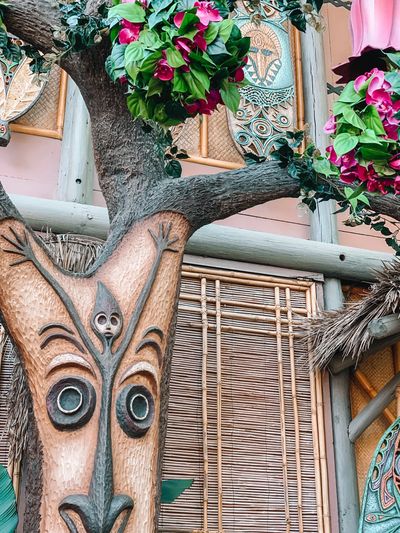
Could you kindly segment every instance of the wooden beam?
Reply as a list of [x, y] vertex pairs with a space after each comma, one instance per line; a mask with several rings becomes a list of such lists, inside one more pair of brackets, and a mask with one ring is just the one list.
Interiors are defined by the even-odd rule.
[[[362, 391], [366, 393], [371, 400], [377, 396], [378, 392], [373, 386], [370, 382], [365, 374], [358, 368], [354, 373], [354, 379], [357, 384]], [[395, 421], [396, 418], [390, 410], [389, 408], [385, 408], [382, 413], [388, 423], [391, 424]]]
[[367, 329], [370, 336], [376, 339], [384, 339], [390, 337], [394, 335], [400, 335], [400, 315], [397, 313], [393, 314], [373, 320], [370, 322]]
[[400, 373], [398, 373], [379, 391], [375, 398], [370, 401], [367, 405], [351, 422], [349, 426], [349, 437], [351, 442], [355, 442], [356, 440], [375, 419], [379, 417], [385, 408], [395, 399], [397, 387], [400, 385]]
[[339, 373], [346, 369], [353, 367], [361, 361], [377, 353], [394, 344], [400, 340], [400, 333], [381, 339], [374, 341], [368, 350], [364, 354], [360, 354], [359, 358], [356, 360], [349, 357], [343, 358], [341, 354], [337, 354], [332, 360], [329, 365], [329, 371], [334, 375]]
[[[186, 249], [186, 253], [223, 259], [239, 261], [321, 273], [327, 276], [350, 280], [371, 282], [376, 280], [375, 270], [381, 268], [382, 262], [393, 260], [393, 256], [389, 254], [302, 239], [211, 224], [197, 231], [190, 239]], [[37, 231], [48, 227], [57, 233], [71, 232], [106, 239], [109, 227], [107, 208], [10, 194], [12, 200], [29, 224]]]

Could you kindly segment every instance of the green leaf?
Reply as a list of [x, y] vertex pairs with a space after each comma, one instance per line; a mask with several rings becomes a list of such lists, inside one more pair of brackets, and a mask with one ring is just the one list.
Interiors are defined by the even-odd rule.
[[192, 97], [196, 100], [199, 99], [205, 99], [205, 91], [204, 87], [202, 87], [194, 77], [191, 72], [185, 72], [184, 74], [183, 72], [183, 77], [188, 87]]
[[399, 95], [400, 93], [400, 75], [399, 73], [396, 69], [395, 71], [391, 71], [386, 73], [385, 76], [386, 81], [388, 81], [391, 85], [391, 89]]
[[210, 79], [207, 73], [202, 69], [191, 67], [190, 71], [194, 78], [202, 85], [206, 92], [208, 92], [210, 88]]
[[[165, 166], [166, 173], [173, 178], [180, 178], [182, 174], [182, 166], [181, 164], [178, 160], [174, 159], [170, 161], [169, 161]], [[172, 501], [170, 502], [167, 501], [163, 503], [172, 503]]]
[[107, 72], [111, 79], [115, 82], [118, 78], [124, 74], [125, 70], [125, 52], [127, 45], [118, 44], [113, 46], [111, 53], [111, 55], [107, 58], [105, 67]]
[[226, 80], [224, 80], [221, 90], [221, 96], [224, 103], [228, 108], [228, 109], [234, 113], [236, 113], [239, 107], [240, 101], [240, 94], [236, 84], [230, 83]]
[[392, 53], [388, 52], [384, 52], [391, 62], [395, 65], [400, 68], [400, 52]]
[[207, 51], [207, 52], [209, 56], [222, 55], [231, 55], [228, 51], [223, 40], [219, 37], [213, 42], [213, 43], [208, 46]]
[[147, 97], [150, 97], [156, 95], [160, 96], [164, 87], [164, 83], [160, 80], [158, 78], [152, 77], [150, 80], [148, 87], [147, 93]]
[[362, 96], [357, 93], [354, 88], [354, 81], [352, 81], [345, 86], [337, 102], [354, 104], [359, 102], [362, 100]]
[[351, 109], [351, 106], [347, 103], [336, 101], [333, 106], [333, 112], [334, 116], [337, 116], [343, 114], [343, 112], [347, 109]]
[[16, 498], [11, 478], [10, 478], [6, 469], [0, 464], [0, 529], [1, 533], [14, 533], [18, 524], [18, 518], [16, 502]]
[[124, 3], [113, 7], [109, 10], [108, 19], [110, 19], [116, 16], [120, 17], [134, 23], [140, 23], [145, 21], [146, 15], [145, 11], [142, 6], [136, 3]]
[[387, 151], [383, 146], [382, 148], [373, 146], [374, 147], [365, 146], [361, 146], [360, 151], [362, 158], [367, 162], [371, 161], [379, 163], [387, 163], [391, 156], [391, 154], [387, 152]]
[[370, 129], [367, 129], [358, 137], [359, 143], [368, 144], [378, 144], [378, 145], [382, 144], [382, 140], [378, 137], [374, 131]]
[[319, 174], [320, 174], [324, 175], [328, 177], [332, 174], [331, 169], [331, 165], [329, 161], [325, 158], [324, 157], [320, 157], [313, 162], [313, 169]]
[[207, 45], [212, 43], [216, 38], [218, 36], [220, 23], [215, 22], [211, 22], [204, 33], [204, 37], [207, 44]]
[[137, 91], [127, 96], [127, 102], [128, 108], [133, 117], [136, 118], [149, 119], [149, 111], [147, 107], [145, 98]]
[[151, 6], [157, 14], [158, 13], [167, 9], [173, 2], [173, 0], [152, 0], [151, 2]]
[[143, 46], [139, 41], [135, 41], [135, 42], [130, 43], [127, 47], [125, 51], [125, 61], [126, 65], [137, 62], [141, 60], [145, 57], [145, 50]]
[[355, 148], [358, 142], [357, 136], [352, 135], [348, 133], [342, 133], [337, 135], [334, 141], [334, 147], [336, 154], [340, 157], [346, 154]]
[[193, 479], [178, 479], [174, 480], [163, 480], [162, 482], [161, 499], [161, 503], [166, 504], [170, 504], [174, 502], [183, 492], [191, 487], [194, 481]]
[[221, 22], [219, 26], [219, 36], [225, 44], [228, 41], [231, 35], [234, 24], [234, 20], [232, 19], [226, 19]]
[[386, 133], [382, 123], [382, 121], [376, 108], [372, 105], [368, 105], [365, 110], [362, 116], [364, 122], [367, 128], [372, 130], [378, 135], [385, 135]]
[[187, 12], [184, 17], [181, 25], [179, 28], [179, 35], [184, 35], [189, 29], [200, 21], [198, 17], [195, 14]]
[[139, 37], [139, 41], [143, 46], [145, 48], [149, 50], [155, 50], [159, 48], [164, 44], [157, 34], [157, 33], [150, 30], [146, 30], [141, 32]]
[[363, 121], [353, 109], [349, 107], [348, 107], [343, 110], [343, 116], [346, 121], [352, 125], [359, 129], [364, 130], [366, 129], [366, 125]]
[[181, 72], [177, 70], [176, 69], [174, 73], [173, 84], [173, 90], [176, 92], [183, 93], [187, 92], [188, 88], [188, 87], [185, 81]]
[[173, 48], [168, 48], [166, 51], [166, 58], [168, 62], [169, 65], [173, 68], [178, 68], [182, 66], [186, 65], [186, 63], [183, 58], [182, 55], [177, 49]]

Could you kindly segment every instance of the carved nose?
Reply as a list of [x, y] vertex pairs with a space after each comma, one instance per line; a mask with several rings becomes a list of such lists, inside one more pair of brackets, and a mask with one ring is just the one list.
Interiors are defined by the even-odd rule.
[[64, 499], [59, 506], [59, 512], [67, 526], [70, 533], [80, 533], [74, 519], [74, 517], [69, 514], [70, 510], [78, 515], [87, 533], [110, 533], [118, 518], [124, 513], [117, 533], [124, 533], [127, 524], [134, 505], [132, 498], [126, 495], [117, 495], [112, 497], [111, 502], [108, 509], [98, 509], [91, 498], [85, 495], [71, 495]]

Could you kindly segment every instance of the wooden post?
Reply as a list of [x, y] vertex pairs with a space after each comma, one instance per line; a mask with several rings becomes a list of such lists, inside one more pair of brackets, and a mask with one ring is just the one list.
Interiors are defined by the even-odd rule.
[[93, 194], [94, 160], [91, 134], [90, 119], [88, 111], [78, 88], [72, 79], [68, 79], [68, 86], [65, 119], [60, 164], [58, 186], [58, 199], [72, 202], [92, 204]]
[[367, 329], [370, 336], [376, 339], [384, 339], [396, 335], [400, 335], [400, 321], [399, 314], [397, 313], [395, 314], [387, 315], [387, 316], [372, 320], [369, 324]]
[[[331, 395], [333, 434], [334, 442], [338, 512], [340, 533], [356, 532], [358, 525], [359, 511], [357, 477], [355, 463], [354, 449], [348, 438], [347, 429], [351, 419], [350, 410], [350, 398], [349, 394], [350, 372], [346, 370], [337, 376], [331, 376]], [[324, 149], [327, 143], [327, 139], [322, 130], [328, 116], [323, 39], [322, 35], [309, 29], [302, 37], [302, 61], [304, 85], [305, 107], [305, 117], [310, 126], [310, 132], [318, 148]], [[333, 214], [335, 207], [333, 201], [319, 205], [310, 218], [312, 239], [337, 245], [338, 239], [336, 219]], [[340, 281], [327, 278], [324, 287], [324, 296], [325, 308], [329, 310], [340, 308], [343, 304], [343, 298]]]

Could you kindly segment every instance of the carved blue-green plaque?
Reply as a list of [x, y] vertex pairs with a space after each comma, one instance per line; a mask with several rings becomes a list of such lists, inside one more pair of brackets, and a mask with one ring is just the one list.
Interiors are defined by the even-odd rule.
[[279, 138], [288, 130], [292, 130], [294, 121], [294, 85], [293, 68], [287, 17], [277, 9], [273, 0], [261, 0], [260, 4], [256, 11], [245, 1], [238, 0], [234, 18], [243, 35], [251, 37], [251, 45], [248, 63], [245, 70], [245, 74], [249, 84], [240, 91], [242, 96], [239, 110], [235, 116], [229, 112], [228, 118], [232, 136], [237, 147], [241, 153], [251, 152], [260, 156], [268, 156], [275, 142]]
[[391, 533], [400, 532], [400, 419], [399, 417], [386, 432], [380, 441], [377, 447], [368, 473], [363, 500], [362, 508], [359, 527], [359, 533]]

